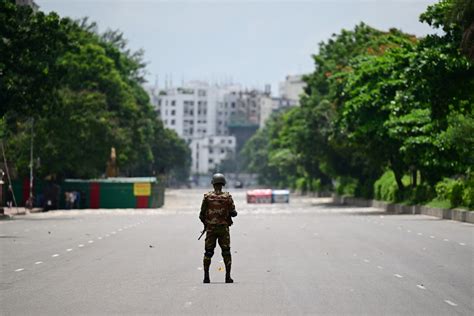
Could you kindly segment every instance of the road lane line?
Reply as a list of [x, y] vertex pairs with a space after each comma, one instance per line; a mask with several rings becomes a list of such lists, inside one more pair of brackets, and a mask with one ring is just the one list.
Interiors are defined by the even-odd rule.
[[122, 231], [121, 227], [120, 229], [119, 227], [118, 231]]
[[430, 238], [433, 239], [436, 237], [432, 235], [431, 234]]
[[116, 234], [116, 232], [114, 231], [112, 232], [110, 233], [112, 234]]
[[24, 268], [18, 268], [20, 269], [16, 269], [15, 272], [20, 272], [24, 270]]
[[424, 285], [418, 284], [416, 286], [421, 289], [424, 290], [426, 290], [426, 287], [422, 286]]
[[420, 233], [417, 233], [417, 235], [422, 236], [424, 234]]
[[42, 261], [39, 261], [35, 262], [35, 265], [38, 265], [44, 263]]
[[449, 300], [447, 300], [443, 301], [452, 306], [457, 306], [457, 304]]
[[58, 254], [53, 254], [52, 257], [58, 257], [60, 255]]
[[395, 277], [399, 278], [403, 278], [403, 276], [399, 274], [394, 274]]
[[443, 241], [448, 242], [449, 240], [450, 239], [445, 239], [447, 238], [443, 239]]
[[69, 248], [65, 251], [69, 252], [73, 250], [72, 248]]
[[94, 243], [94, 241], [93, 240], [89, 240], [88, 243]]
[[84, 245], [83, 244], [79, 244], [78, 247], [84, 247]]
[[407, 230], [408, 233], [411, 233], [411, 230]]
[[460, 244], [459, 242], [459, 245], [464, 246], [467, 244], [461, 242]]
[[362, 260], [367, 263], [370, 263], [370, 260], [366, 259]]
[[381, 266], [377, 266], [378, 269], [382, 270], [384, 268]]

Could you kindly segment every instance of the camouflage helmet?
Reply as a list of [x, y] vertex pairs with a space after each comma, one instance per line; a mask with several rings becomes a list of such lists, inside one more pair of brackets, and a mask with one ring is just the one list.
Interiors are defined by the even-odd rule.
[[220, 173], [217, 173], [213, 175], [211, 183], [214, 185], [216, 184], [220, 184], [225, 185], [226, 183], [225, 177], [224, 175]]

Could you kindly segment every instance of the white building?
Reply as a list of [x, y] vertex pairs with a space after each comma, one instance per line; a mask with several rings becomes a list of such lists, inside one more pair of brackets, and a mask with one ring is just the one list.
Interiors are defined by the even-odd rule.
[[205, 174], [213, 171], [222, 161], [235, 153], [236, 143], [235, 137], [229, 136], [227, 126], [228, 118], [232, 113], [232, 98], [226, 97], [232, 89], [228, 87], [224, 88], [210, 85], [200, 82], [192, 82], [182, 87], [165, 89], [158, 92], [155, 104], [157, 111], [166, 127], [172, 129], [182, 138], [186, 140], [192, 151], [192, 174]]
[[158, 95], [157, 105], [157, 109], [162, 120], [165, 126], [176, 131], [178, 135], [190, 143], [192, 139], [212, 135], [216, 135], [217, 131], [216, 113], [218, 102], [218, 90], [214, 87], [201, 83], [192, 83], [184, 87], [172, 88], [160, 91]]
[[209, 136], [201, 138], [196, 138], [191, 141], [190, 146], [192, 154], [192, 161], [191, 172], [194, 174], [206, 174], [215, 171], [216, 169], [222, 161], [233, 156], [235, 152], [236, 140], [234, 136]]
[[303, 80], [303, 75], [287, 75], [284, 82], [280, 83], [279, 89], [280, 97], [284, 99], [289, 99], [293, 106], [299, 104], [300, 96], [304, 93], [304, 89], [306, 84]]

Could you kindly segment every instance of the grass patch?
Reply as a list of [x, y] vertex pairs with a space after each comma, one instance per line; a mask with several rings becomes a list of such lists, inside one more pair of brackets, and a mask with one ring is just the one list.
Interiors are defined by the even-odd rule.
[[438, 208], [449, 209], [452, 207], [450, 201], [448, 200], [438, 200], [436, 199], [426, 204], [426, 206], [431, 207]]

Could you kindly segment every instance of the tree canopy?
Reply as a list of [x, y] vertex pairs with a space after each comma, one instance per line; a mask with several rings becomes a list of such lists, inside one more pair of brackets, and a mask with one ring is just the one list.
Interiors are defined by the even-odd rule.
[[[402, 179], [406, 174], [411, 176], [412, 190], [421, 185], [433, 187], [445, 177], [468, 177], [474, 164], [472, 142], [474, 91], [474, 69], [469, 49], [465, 46], [466, 34], [472, 23], [472, 1], [444, 0], [430, 7], [420, 16], [420, 20], [444, 32], [418, 38], [395, 29], [384, 32], [361, 23], [352, 30], [344, 30], [319, 45], [319, 52], [313, 55], [315, 70], [304, 78], [307, 85], [299, 107], [275, 116], [245, 147], [250, 169], [259, 173], [263, 182], [283, 186], [306, 189], [331, 189], [333, 185], [350, 184], [354, 195], [373, 197], [374, 182], [388, 170], [392, 170], [400, 193], [408, 190]], [[256, 163], [266, 161], [266, 166]]]
[[0, 74], [1, 134], [8, 152], [8, 157], [20, 175], [28, 173], [29, 151], [32, 124], [34, 133], [35, 156], [40, 158], [37, 171], [40, 176], [55, 175], [60, 178], [69, 177], [87, 178], [102, 176], [112, 146], [117, 150], [117, 161], [122, 175], [141, 176], [189, 169], [190, 153], [186, 144], [172, 131], [165, 128], [150, 103], [148, 95], [142, 87], [144, 70], [143, 51], [131, 52], [121, 32], [109, 30], [102, 34], [98, 34], [96, 25], [86, 20], [74, 21], [67, 18], [61, 18], [55, 13], [45, 14], [41, 12], [33, 13], [29, 7], [3, 1], [0, 5]]

